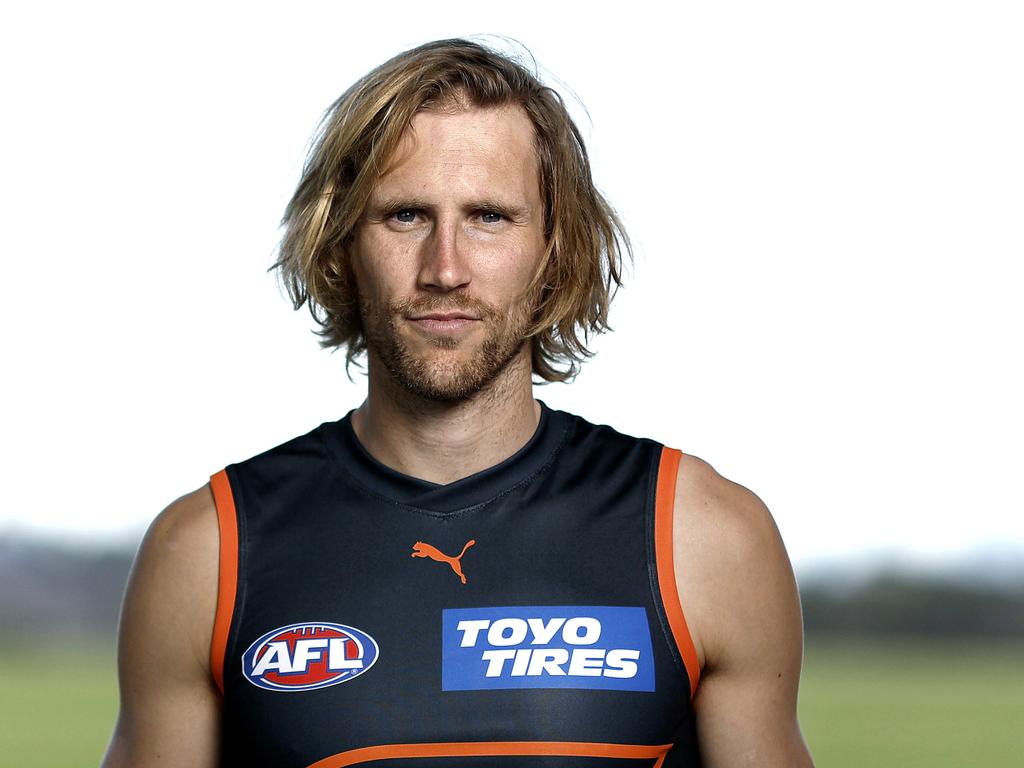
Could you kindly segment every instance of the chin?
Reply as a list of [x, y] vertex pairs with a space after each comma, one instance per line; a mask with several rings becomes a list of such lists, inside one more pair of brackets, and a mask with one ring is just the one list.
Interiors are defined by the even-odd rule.
[[405, 389], [424, 399], [441, 402], [456, 402], [470, 398], [493, 381], [502, 369], [486, 365], [480, 356], [467, 358], [439, 360], [431, 355], [395, 372], [398, 380]]

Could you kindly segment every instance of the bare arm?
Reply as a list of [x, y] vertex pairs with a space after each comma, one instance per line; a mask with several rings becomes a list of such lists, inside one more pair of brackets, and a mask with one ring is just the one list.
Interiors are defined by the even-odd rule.
[[121, 701], [119, 717], [102, 768], [154, 768], [158, 766], [187, 766], [198, 768], [218, 765], [220, 694], [214, 686], [209, 667], [209, 654], [216, 602], [219, 537], [214, 500], [208, 484], [172, 503], [156, 517], [143, 539], [128, 582], [122, 609], [118, 645], [118, 666]]
[[769, 510], [754, 493], [720, 476], [710, 465], [692, 456], [683, 456], [678, 477], [673, 537], [678, 590], [702, 668], [694, 703], [702, 758], [706, 768], [735, 768], [746, 766], [765, 768], [814, 768], [797, 720], [797, 696], [803, 648], [802, 616], [795, 578], [781, 537]]

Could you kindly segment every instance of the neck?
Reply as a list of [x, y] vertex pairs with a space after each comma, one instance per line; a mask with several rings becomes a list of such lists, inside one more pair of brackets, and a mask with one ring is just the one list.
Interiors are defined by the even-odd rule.
[[535, 432], [540, 418], [540, 405], [533, 398], [531, 379], [532, 368], [528, 353], [518, 356], [487, 386], [468, 398], [456, 401], [427, 400], [400, 387], [371, 353], [368, 360], [368, 397], [352, 415], [352, 426], [361, 444], [375, 459], [401, 473], [439, 484], [448, 484], [493, 466], [513, 455], [528, 442]]

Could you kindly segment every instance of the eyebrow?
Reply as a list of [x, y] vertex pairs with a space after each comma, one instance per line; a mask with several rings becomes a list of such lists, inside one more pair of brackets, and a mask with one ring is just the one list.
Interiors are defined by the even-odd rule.
[[[507, 203], [492, 197], [485, 197], [472, 200], [464, 205], [465, 210], [485, 210], [499, 213], [511, 220], [520, 220], [526, 217], [529, 212], [529, 207]], [[376, 212], [385, 214], [408, 209], [431, 211], [436, 207], [424, 199], [414, 196], [391, 196], [372, 203], [370, 207]]]

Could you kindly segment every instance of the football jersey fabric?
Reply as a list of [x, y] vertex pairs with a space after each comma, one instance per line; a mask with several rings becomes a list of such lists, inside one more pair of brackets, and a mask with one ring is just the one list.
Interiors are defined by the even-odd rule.
[[210, 666], [222, 696], [222, 764], [227, 765], [334, 768], [372, 763], [376, 768], [630, 768], [699, 766], [692, 699], [700, 671], [675, 586], [671, 548], [672, 506], [680, 452], [649, 439], [631, 437], [540, 402], [541, 414], [535, 433], [519, 451], [496, 465], [450, 484], [438, 484], [399, 473], [378, 461], [360, 445], [349, 414], [211, 476], [220, 529], [220, 581]]

